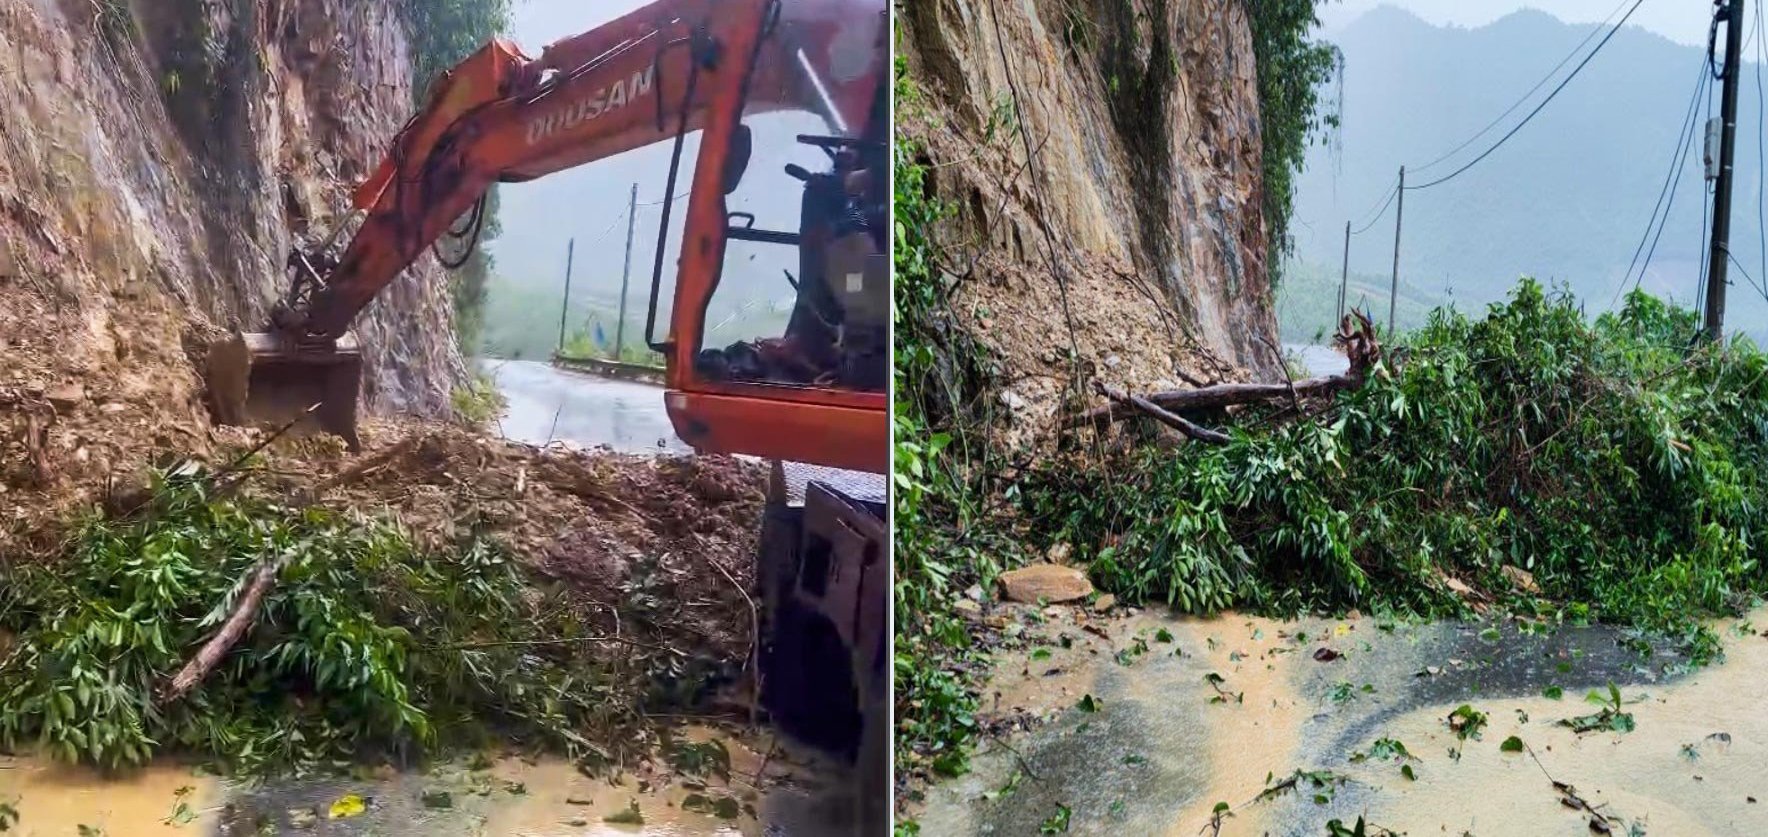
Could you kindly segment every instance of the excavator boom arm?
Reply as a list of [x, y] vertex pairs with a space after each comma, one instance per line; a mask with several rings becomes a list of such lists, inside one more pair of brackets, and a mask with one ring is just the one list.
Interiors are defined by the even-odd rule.
[[[752, 57], [726, 48], [720, 31], [748, 14], [762, 14], [772, 0], [661, 0], [600, 27], [549, 46], [539, 59], [530, 59], [507, 40], [493, 40], [441, 78], [427, 104], [396, 137], [386, 158], [352, 198], [363, 222], [335, 264], [317, 256], [296, 269], [311, 271], [295, 287], [279, 314], [278, 326], [304, 340], [338, 338], [373, 297], [464, 217], [477, 222], [476, 206], [494, 183], [529, 180], [673, 138], [681, 130], [699, 130], [713, 101], [712, 87], [697, 83], [701, 70]], [[791, 109], [820, 113], [835, 128], [862, 124], [871, 108], [869, 84], [841, 85], [817, 72], [805, 49], [838, 50], [846, 31], [832, 14], [843, 0], [798, 0], [804, 17], [758, 55], [744, 107], [747, 114]]]

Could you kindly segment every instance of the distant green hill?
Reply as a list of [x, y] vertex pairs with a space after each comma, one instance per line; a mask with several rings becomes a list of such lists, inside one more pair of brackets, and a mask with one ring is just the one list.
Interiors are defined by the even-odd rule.
[[[1340, 280], [1339, 269], [1310, 264], [1294, 263], [1285, 268], [1284, 279], [1278, 290], [1277, 311], [1282, 340], [1286, 343], [1307, 343], [1324, 344], [1336, 327], [1336, 302]], [[1347, 283], [1346, 305], [1369, 313], [1382, 328], [1386, 327], [1391, 277], [1366, 274], [1352, 274]], [[1398, 328], [1405, 331], [1422, 325], [1431, 309], [1446, 302], [1445, 298], [1402, 283], [1395, 313]]]
[[[1622, 29], [1555, 100], [1503, 147], [1452, 181], [1406, 194], [1400, 276], [1424, 292], [1456, 298], [1466, 306], [1496, 301], [1523, 275], [1568, 283], [1594, 314], [1614, 300], [1659, 194], [1706, 52], [1631, 26]], [[1519, 11], [1478, 28], [1438, 27], [1393, 7], [1379, 7], [1329, 36], [1344, 52], [1342, 128], [1335, 143], [1312, 148], [1296, 199], [1297, 261], [1338, 266], [1345, 221], [1361, 222], [1394, 183], [1399, 165], [1407, 164], [1409, 185], [1448, 175], [1488, 147], [1551, 89], [1551, 83], [1492, 132], [1436, 166], [1422, 167], [1467, 139], [1509, 107], [1594, 29], [1594, 24], [1569, 25], [1538, 11]], [[1671, 217], [1643, 283], [1645, 290], [1690, 305], [1705, 254], [1702, 241], [1701, 147], [1697, 144], [1682, 168]], [[1741, 89], [1732, 249], [1750, 275], [1763, 278], [1758, 211], [1759, 179], [1757, 64], [1748, 64]], [[1385, 277], [1392, 268], [1393, 214], [1392, 208], [1369, 232], [1352, 240], [1351, 271]], [[1740, 276], [1728, 296], [1728, 325], [1768, 335], [1768, 302]], [[1707, 4], [1690, 4], [1689, 14], [1705, 14]]]

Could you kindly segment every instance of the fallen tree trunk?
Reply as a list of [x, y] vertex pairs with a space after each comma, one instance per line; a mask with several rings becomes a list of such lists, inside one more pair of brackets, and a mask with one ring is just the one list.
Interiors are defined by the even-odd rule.
[[[1306, 398], [1332, 394], [1358, 385], [1360, 381], [1348, 375], [1337, 375], [1295, 381], [1293, 387], [1288, 383], [1230, 383], [1197, 389], [1161, 391], [1137, 397], [1165, 411], [1185, 411], [1223, 407], [1291, 397]], [[1069, 419], [1068, 426], [1094, 425], [1101, 426], [1145, 411], [1128, 401], [1113, 398], [1114, 404], [1086, 411]]]
[[1116, 403], [1110, 409], [1123, 408], [1142, 412], [1198, 441], [1214, 444], [1224, 444], [1230, 441], [1230, 437], [1220, 432], [1200, 426], [1180, 416], [1174, 414], [1143, 398], [1125, 393], [1106, 386], [1102, 382], [1094, 381], [1099, 393]]
[[1114, 403], [1072, 416], [1064, 424], [1069, 428], [1090, 425], [1102, 427], [1139, 413], [1149, 415], [1196, 438], [1202, 438], [1173, 422], [1179, 421], [1197, 430], [1214, 433], [1174, 414], [1180, 412], [1255, 403], [1281, 398], [1295, 400], [1332, 395], [1343, 390], [1360, 387], [1380, 358], [1381, 347], [1375, 335], [1372, 321], [1360, 312], [1354, 311], [1342, 319], [1339, 331], [1334, 336], [1334, 343], [1343, 348], [1350, 364], [1347, 374], [1276, 383], [1228, 383], [1188, 390], [1171, 390], [1136, 396], [1111, 390], [1101, 384], [1097, 389]]
[[206, 643], [178, 672], [161, 691], [158, 703], [165, 704], [180, 699], [205, 678], [233, 646], [244, 636], [266, 593], [272, 587], [285, 559], [281, 557], [261, 561], [250, 576], [251, 580], [219, 632]]

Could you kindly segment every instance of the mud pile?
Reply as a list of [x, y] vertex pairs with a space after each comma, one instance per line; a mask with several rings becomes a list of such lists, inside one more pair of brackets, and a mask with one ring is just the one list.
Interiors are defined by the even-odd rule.
[[678, 624], [670, 626], [704, 641], [699, 650], [727, 660], [741, 660], [749, 649], [751, 616], [745, 592], [751, 585], [766, 482], [765, 465], [723, 456], [656, 456], [580, 450], [557, 444], [544, 448], [486, 437], [470, 429], [429, 423], [381, 422], [363, 426], [364, 455], [350, 456], [331, 438], [274, 443], [251, 489], [302, 502], [389, 516], [401, 522], [421, 544], [439, 547], [477, 533], [493, 536], [534, 572], [582, 594], [593, 606], [587, 616], [611, 633], [622, 629], [615, 615], [641, 582], [673, 590]]

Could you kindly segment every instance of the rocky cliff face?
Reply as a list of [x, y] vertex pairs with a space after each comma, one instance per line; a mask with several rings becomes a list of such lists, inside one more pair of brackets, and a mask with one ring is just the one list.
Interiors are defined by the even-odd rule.
[[[201, 451], [214, 439], [192, 355], [205, 338], [228, 326], [257, 329], [284, 286], [283, 261], [293, 239], [326, 228], [354, 182], [366, 174], [412, 107], [408, 46], [390, 1], [341, 0], [0, 0], [0, 359], [0, 512], [17, 532], [119, 472], [141, 468], [151, 451]], [[446, 276], [428, 256], [372, 304], [357, 326], [370, 359], [363, 406], [372, 411], [442, 416], [465, 369], [454, 343]]]
[[1173, 388], [1232, 377], [1281, 375], [1265, 260], [1267, 231], [1260, 211], [1261, 153], [1255, 61], [1244, 5], [1220, 0], [1151, 0], [1138, 4], [1081, 0], [922, 0], [902, 5], [902, 50], [925, 96], [899, 107], [899, 129], [924, 142], [935, 190], [958, 209], [956, 273], [976, 263], [953, 297], [961, 313], [1003, 360], [1006, 383], [1001, 398], [1022, 426], [1042, 426], [1055, 411], [1073, 366], [1064, 360], [1072, 347], [1087, 370], [1109, 383], [1134, 389]]
[[[61, 313], [77, 311], [94, 330], [157, 307], [200, 326], [262, 328], [268, 306], [284, 288], [283, 260], [294, 237], [327, 229], [349, 186], [367, 173], [412, 107], [408, 47], [392, 3], [332, 0], [6, 0], [0, 3], [0, 203], [0, 293], [52, 300]], [[371, 410], [441, 415], [464, 368], [453, 342], [446, 277], [427, 257], [370, 307], [358, 327], [371, 359], [364, 403]], [[70, 353], [57, 359], [62, 375], [77, 373], [85, 346], [42, 324]]]

